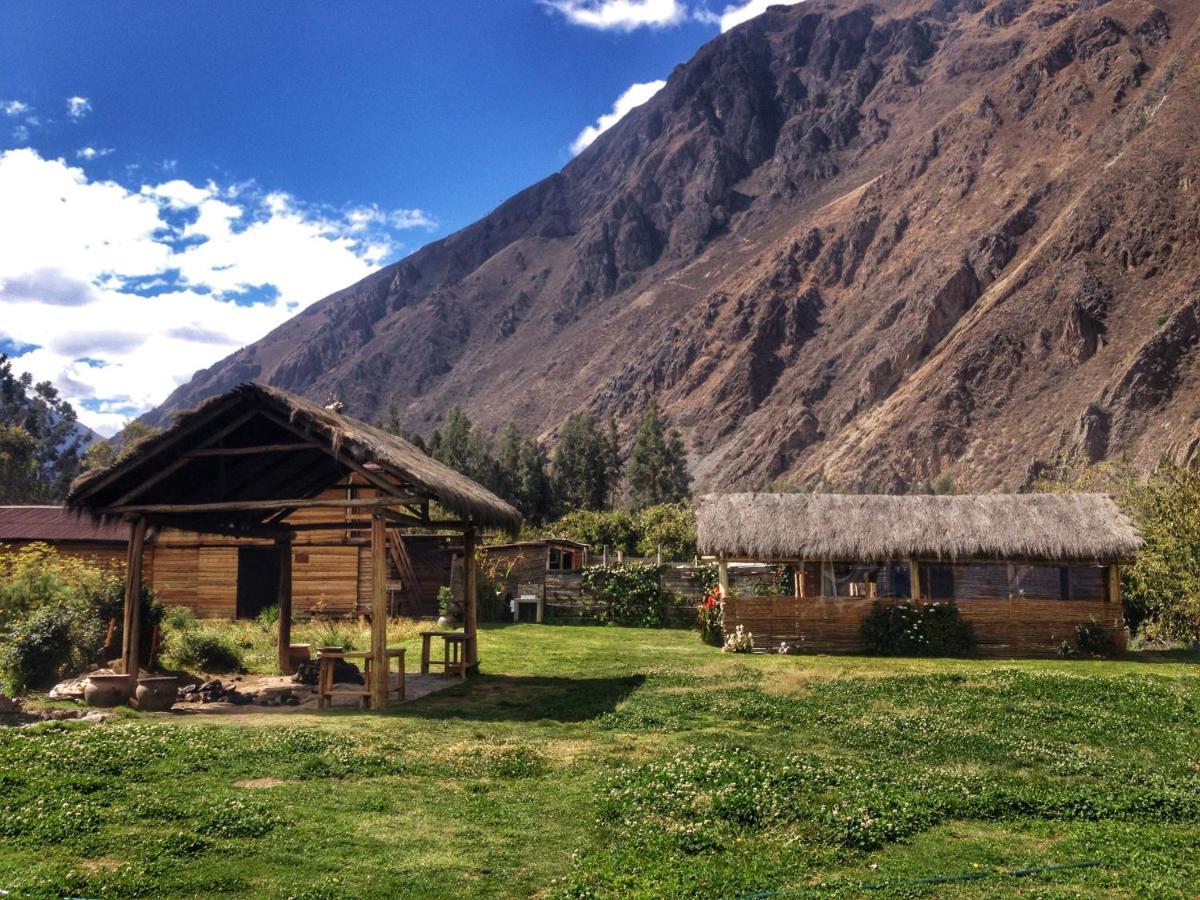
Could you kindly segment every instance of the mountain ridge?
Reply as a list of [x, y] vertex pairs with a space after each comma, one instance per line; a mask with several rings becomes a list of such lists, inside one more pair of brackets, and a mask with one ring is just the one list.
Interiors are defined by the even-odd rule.
[[243, 380], [262, 380], [321, 400], [334, 392], [352, 414], [378, 420], [393, 405], [407, 428], [429, 431], [457, 401], [487, 430], [511, 420], [553, 442], [558, 425], [577, 408], [617, 416], [625, 435], [651, 396], [688, 437], [693, 472], [700, 489], [772, 485], [897, 491], [946, 475], [968, 489], [1019, 489], [1058, 452], [1099, 459], [1123, 455], [1147, 466], [1165, 452], [1187, 461], [1197, 451], [1200, 374], [1192, 354], [1199, 331], [1195, 161], [1189, 158], [1190, 102], [1199, 98], [1197, 11], [1181, 0], [900, 0], [808, 2], [776, 8], [708, 43], [671, 74], [663, 91], [624, 118], [560, 171], [517, 194], [481, 220], [317, 303], [257, 342], [198, 374], [148, 417], [151, 423]]

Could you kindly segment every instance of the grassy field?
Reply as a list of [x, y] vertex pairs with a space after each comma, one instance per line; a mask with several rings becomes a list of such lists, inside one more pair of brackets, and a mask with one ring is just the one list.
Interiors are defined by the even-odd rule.
[[[0, 732], [0, 887], [17, 896], [287, 897], [706, 896], [857, 896], [874, 886], [882, 896], [1195, 896], [1200, 877], [1200, 687], [1194, 666], [1175, 662], [994, 662], [722, 655], [685, 632], [522, 625], [489, 629], [480, 636], [483, 677], [384, 714], [355, 713], [126, 717], [93, 727], [74, 723]], [[1014, 878], [1013, 869], [1093, 862]]]

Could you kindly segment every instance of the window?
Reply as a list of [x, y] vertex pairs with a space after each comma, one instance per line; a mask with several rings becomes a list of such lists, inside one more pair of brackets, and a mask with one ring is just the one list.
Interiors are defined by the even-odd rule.
[[1069, 572], [1067, 596], [1073, 600], [1109, 600], [1107, 589], [1106, 570], [1101, 566], [1070, 566]]
[[1013, 597], [1033, 599], [1066, 599], [1064, 579], [1066, 575], [1065, 567], [1042, 565], [1015, 565], [1010, 568], [1012, 573], [1009, 582], [1009, 592]]
[[552, 546], [548, 552], [548, 571], [572, 571], [575, 567], [575, 555], [573, 551], [565, 550]]
[[920, 567], [921, 587], [921, 594], [924, 598], [934, 600], [949, 600], [955, 598], [955, 576], [954, 567], [950, 565], [934, 564], [927, 564]]
[[880, 583], [885, 570], [882, 565], [875, 563], [847, 562], [833, 562], [825, 565], [823, 596], [830, 597], [845, 597], [866, 598], [884, 595], [880, 590]]

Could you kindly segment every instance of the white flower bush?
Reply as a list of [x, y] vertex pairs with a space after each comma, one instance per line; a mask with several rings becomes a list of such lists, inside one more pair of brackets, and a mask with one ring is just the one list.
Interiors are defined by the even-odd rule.
[[726, 635], [723, 647], [723, 652], [736, 653], [750, 653], [753, 649], [753, 638], [752, 633], [745, 631], [743, 625], [738, 625], [733, 633]]

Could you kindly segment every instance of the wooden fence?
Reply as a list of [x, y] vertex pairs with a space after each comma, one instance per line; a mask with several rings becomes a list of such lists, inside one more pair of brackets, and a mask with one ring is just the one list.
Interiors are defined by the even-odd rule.
[[[1062, 641], [1075, 645], [1076, 626], [1094, 621], [1108, 629], [1118, 650], [1124, 650], [1125, 634], [1120, 604], [1097, 600], [1050, 600], [1016, 598], [956, 601], [961, 617], [973, 625], [979, 655], [994, 657], [1055, 656]], [[727, 634], [739, 625], [752, 634], [755, 650], [772, 650], [784, 642], [814, 652], [846, 653], [863, 652], [862, 622], [876, 602], [898, 602], [851, 598], [816, 598], [735, 596], [725, 600], [724, 625]]]

